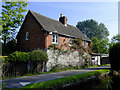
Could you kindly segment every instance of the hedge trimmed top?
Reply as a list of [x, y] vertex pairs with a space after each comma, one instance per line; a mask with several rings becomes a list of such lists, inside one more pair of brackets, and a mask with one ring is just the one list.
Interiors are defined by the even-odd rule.
[[35, 50], [31, 52], [17, 52], [19, 51], [14, 52], [11, 54], [6, 58], [6, 62], [22, 62], [35, 61], [40, 61], [41, 62], [48, 61], [48, 57], [45, 51], [39, 50]]
[[38, 49], [39, 50], [34, 50], [31, 52], [30, 53], [30, 57], [31, 61], [42, 61], [40, 62], [48, 61], [48, 57], [45, 51], [40, 50]]

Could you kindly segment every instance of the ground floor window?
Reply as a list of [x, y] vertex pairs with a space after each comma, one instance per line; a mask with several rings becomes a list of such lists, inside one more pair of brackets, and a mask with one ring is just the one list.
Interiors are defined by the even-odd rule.
[[58, 34], [52, 34], [52, 44], [58, 44]]
[[73, 39], [69, 38], [69, 46], [72, 46], [72, 40]]

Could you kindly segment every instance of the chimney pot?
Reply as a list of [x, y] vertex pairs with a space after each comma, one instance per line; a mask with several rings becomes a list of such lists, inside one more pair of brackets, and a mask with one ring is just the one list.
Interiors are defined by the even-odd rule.
[[67, 26], [67, 17], [65, 16], [63, 16], [62, 12], [60, 15], [59, 22], [60, 22], [66, 26]]
[[60, 17], [63, 17], [63, 14], [61, 12]]

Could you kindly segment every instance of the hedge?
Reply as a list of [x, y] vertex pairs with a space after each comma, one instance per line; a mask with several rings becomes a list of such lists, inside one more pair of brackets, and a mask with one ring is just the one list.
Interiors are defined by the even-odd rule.
[[8, 62], [26, 62], [30, 60], [30, 55], [26, 52], [21, 52], [15, 51], [17, 52], [14, 52], [7, 57], [6, 60]]
[[114, 70], [120, 70], [120, 42], [118, 43], [116, 43], [112, 45], [114, 46], [110, 47], [109, 58], [111, 64], [111, 68]]
[[30, 54], [30, 60], [33, 61], [40, 61], [41, 62], [48, 61], [48, 57], [45, 51], [44, 51], [37, 49], [38, 50], [34, 50], [28, 54]]

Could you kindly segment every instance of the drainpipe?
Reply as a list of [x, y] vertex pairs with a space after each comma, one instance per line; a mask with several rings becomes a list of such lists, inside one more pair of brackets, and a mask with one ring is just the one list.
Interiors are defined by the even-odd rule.
[[44, 33], [45, 39], [45, 50], [47, 50], [47, 30], [45, 34]]

